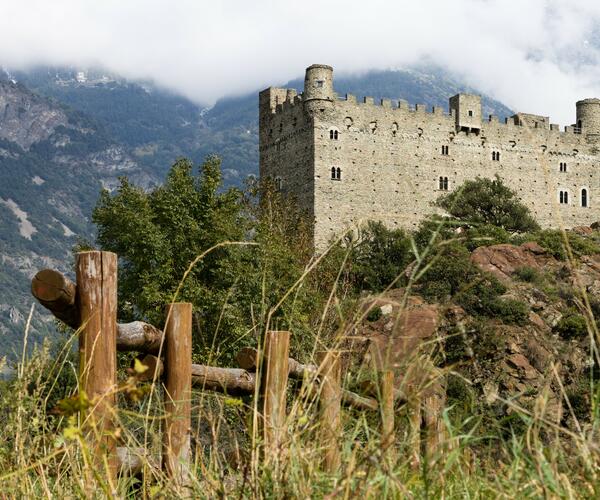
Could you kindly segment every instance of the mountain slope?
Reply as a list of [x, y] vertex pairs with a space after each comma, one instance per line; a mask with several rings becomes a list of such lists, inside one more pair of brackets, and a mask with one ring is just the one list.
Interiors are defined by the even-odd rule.
[[[178, 156], [187, 156], [198, 164], [210, 153], [222, 156], [225, 185], [241, 185], [247, 177], [258, 173], [258, 92], [222, 99], [209, 109], [146, 82], [131, 82], [101, 70], [81, 71], [74, 68], [38, 68], [27, 72], [0, 72], [0, 355], [12, 353], [20, 348], [25, 319], [32, 302], [29, 292], [29, 279], [38, 268], [55, 267], [65, 272], [71, 261], [70, 249], [78, 238], [94, 238], [89, 218], [101, 187], [113, 188], [119, 175], [127, 175], [135, 184], [148, 185], [162, 178]], [[459, 92], [475, 92], [435, 67], [399, 71], [374, 71], [359, 75], [336, 75], [335, 86], [337, 92], [408, 100], [411, 104], [422, 103], [447, 107], [447, 98]], [[484, 114], [511, 115], [511, 109], [483, 95]], [[46, 316], [35, 314], [32, 335], [34, 342], [50, 331]], [[303, 80], [297, 79], [281, 86], [302, 89]]]
[[[131, 149], [137, 161], [153, 171], [157, 176], [162, 176], [178, 156], [186, 156], [199, 163], [209, 154], [216, 153], [222, 158], [225, 182], [240, 186], [246, 177], [258, 172], [258, 92], [222, 99], [211, 108], [205, 108], [182, 97], [160, 89], [147, 82], [130, 82], [104, 72], [79, 72], [74, 69], [39, 68], [35, 71], [14, 73], [13, 77], [40, 93], [59, 100], [92, 117], [106, 128], [117, 140]], [[407, 70], [385, 71], [373, 71], [358, 75], [336, 75], [334, 85], [339, 94], [352, 93], [359, 97], [370, 95], [376, 98], [407, 99], [412, 105], [419, 103], [448, 107], [448, 97], [460, 92], [480, 93], [462, 84], [437, 67], [423, 67]], [[513, 114], [511, 110], [498, 101], [483, 95], [483, 115], [495, 114], [502, 118]], [[280, 86], [302, 89], [303, 79], [296, 79]]]
[[[101, 188], [115, 186], [118, 176], [125, 174], [144, 186], [155, 181], [154, 177], [145, 173], [123, 147], [113, 141], [104, 128], [82, 114], [34, 93], [21, 84], [0, 80], [0, 333], [2, 337], [0, 354], [10, 353], [15, 348], [19, 348], [25, 317], [31, 303], [28, 290], [30, 277], [39, 268], [49, 266], [65, 270], [71, 261], [70, 249], [76, 241], [76, 237], [93, 238], [89, 217]], [[37, 314], [31, 336], [35, 340], [48, 331]]]

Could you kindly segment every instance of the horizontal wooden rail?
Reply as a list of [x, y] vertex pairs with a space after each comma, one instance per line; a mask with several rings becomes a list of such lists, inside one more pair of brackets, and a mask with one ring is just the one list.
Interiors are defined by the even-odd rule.
[[[257, 350], [253, 348], [244, 348], [235, 356], [240, 368], [224, 368], [192, 364], [192, 382], [193, 386], [234, 395], [249, 394], [254, 393], [256, 384]], [[36, 274], [32, 280], [31, 288], [33, 296], [58, 319], [75, 329], [81, 327], [80, 314], [77, 305], [77, 286], [59, 271], [44, 269]], [[136, 321], [129, 323], [117, 323], [117, 351], [134, 351], [151, 355], [158, 354], [163, 335], [163, 331], [143, 321]], [[342, 389], [342, 404], [361, 410], [378, 410], [378, 402], [374, 398], [361, 396], [353, 392]], [[302, 380], [305, 376], [316, 376], [317, 370], [316, 365], [299, 363], [296, 359], [288, 358], [289, 377]], [[146, 365], [151, 367], [143, 374], [138, 375], [139, 380], [152, 380], [155, 369], [155, 360], [150, 360], [155, 356], [146, 356]], [[161, 361], [160, 374], [163, 370]]]
[[[254, 372], [239, 368], [229, 368], [215, 367], [197, 364], [192, 364], [192, 383], [194, 387], [235, 395], [254, 394], [257, 376]], [[361, 396], [355, 393], [344, 389], [342, 393], [342, 404], [361, 410], [378, 410], [378, 402], [375, 398]], [[135, 375], [141, 381], [153, 380], [155, 370], [159, 379], [164, 372], [163, 362], [153, 355], [147, 355], [141, 361], [148, 369], [144, 373]], [[294, 373], [290, 369], [290, 376]]]
[[[81, 326], [81, 317], [77, 302], [77, 286], [61, 273], [55, 270], [45, 269], [36, 274], [32, 280], [31, 290], [34, 297], [57, 318], [72, 328], [77, 329]], [[147, 323], [139, 321], [117, 324], [117, 351], [135, 351], [152, 354], [158, 354], [163, 335], [161, 330]]]
[[[347, 406], [362, 410], [377, 410], [379, 405], [375, 398], [361, 396], [349, 390], [342, 389], [342, 403]], [[317, 376], [318, 366], [310, 364], [303, 364], [292, 358], [288, 358], [289, 377], [296, 379], [302, 379], [307, 376]], [[236, 361], [241, 368], [250, 371], [256, 370], [258, 361], [258, 352], [255, 348], [245, 347], [240, 350], [236, 356]]]

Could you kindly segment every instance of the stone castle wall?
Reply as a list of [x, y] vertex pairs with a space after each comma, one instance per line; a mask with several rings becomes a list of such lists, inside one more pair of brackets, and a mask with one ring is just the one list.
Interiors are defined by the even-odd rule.
[[[352, 95], [342, 99], [310, 99], [310, 109], [305, 106], [307, 89], [302, 97], [288, 94], [285, 89], [268, 89], [261, 94], [260, 151], [260, 176], [278, 178], [283, 191], [294, 195], [314, 219], [314, 237], [316, 249], [323, 249], [336, 234], [367, 220], [381, 220], [391, 227], [414, 228], [422, 218], [436, 211], [435, 200], [442, 194], [456, 188], [469, 179], [499, 175], [520, 197], [543, 227], [575, 226], [600, 220], [600, 199], [596, 200], [600, 186], [600, 157], [595, 137], [586, 135], [586, 122], [591, 130], [600, 116], [593, 113], [584, 120], [582, 131], [570, 126], [562, 132], [545, 117], [520, 113], [501, 124], [495, 117], [481, 119], [480, 97], [461, 94], [450, 100], [450, 115], [437, 106], [429, 113], [422, 104], [412, 110], [404, 100], [394, 107], [388, 99], [376, 105], [370, 97], [359, 103]], [[561, 203], [560, 191], [568, 193], [568, 203]], [[586, 207], [582, 206], [582, 189], [586, 190]], [[340, 179], [335, 178], [338, 167], [341, 174]]]

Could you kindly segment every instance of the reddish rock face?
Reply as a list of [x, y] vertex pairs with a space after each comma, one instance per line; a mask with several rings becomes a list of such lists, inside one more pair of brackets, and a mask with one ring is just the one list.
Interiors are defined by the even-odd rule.
[[427, 304], [416, 301], [409, 301], [408, 305], [402, 310], [395, 308], [387, 321], [393, 322], [388, 335], [377, 332], [372, 333], [369, 337], [371, 341], [371, 355], [376, 366], [380, 368], [387, 364], [396, 368], [412, 357], [419, 354], [422, 350], [422, 344], [435, 335], [439, 322], [439, 311], [437, 305]]
[[524, 267], [530, 267], [536, 269], [540, 269], [540, 265], [536, 259], [536, 256], [542, 255], [546, 252], [536, 243], [531, 242], [518, 246], [507, 244], [502, 244], [476, 248], [471, 255], [471, 261], [482, 270], [490, 273], [502, 281], [508, 281], [513, 273], [518, 269]]

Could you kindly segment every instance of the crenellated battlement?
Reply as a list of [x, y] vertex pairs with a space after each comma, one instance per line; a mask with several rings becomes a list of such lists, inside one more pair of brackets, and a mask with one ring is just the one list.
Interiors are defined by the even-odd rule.
[[332, 236], [361, 220], [378, 219], [393, 227], [414, 228], [422, 218], [436, 210], [435, 200], [442, 194], [477, 176], [488, 177], [500, 176], [517, 194], [544, 227], [555, 227], [558, 216], [565, 227], [592, 223], [600, 217], [600, 170], [600, 99], [586, 99], [576, 103], [576, 123], [562, 128], [545, 116], [519, 112], [503, 120], [494, 115], [482, 116], [481, 96], [463, 93], [450, 97], [448, 106], [412, 104], [403, 99], [360, 97], [350, 94], [340, 96], [334, 92], [332, 67], [324, 65], [313, 65], [307, 69], [303, 91], [272, 87], [260, 92], [260, 176], [274, 178], [279, 189], [294, 196], [314, 221], [314, 241], [317, 249], [325, 247]]

